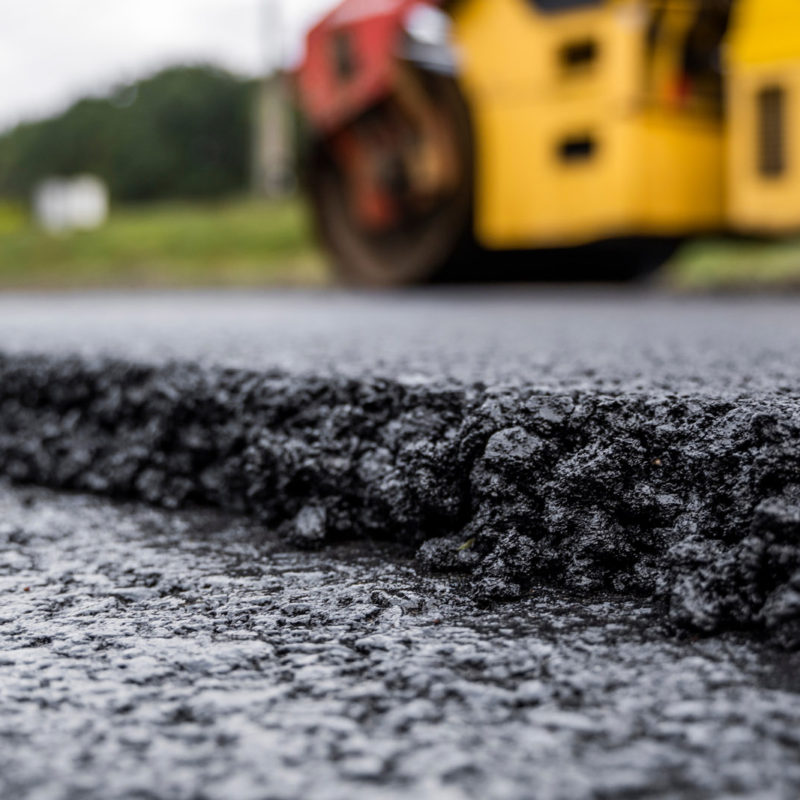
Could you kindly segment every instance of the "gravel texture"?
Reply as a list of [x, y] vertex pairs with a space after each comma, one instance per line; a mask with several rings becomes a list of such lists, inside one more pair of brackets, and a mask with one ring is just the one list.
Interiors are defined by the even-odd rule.
[[690, 301], [638, 294], [546, 295], [495, 294], [483, 299], [469, 293], [397, 297], [332, 295], [5, 298], [0, 312], [0, 471], [16, 481], [146, 500], [167, 507], [202, 505], [252, 515], [296, 545], [312, 548], [352, 538], [387, 539], [418, 551], [418, 561], [435, 572], [468, 573], [473, 597], [485, 601], [517, 599], [542, 585], [569, 591], [576, 599], [606, 592], [653, 602], [673, 629], [705, 633], [744, 629], [791, 649], [800, 645], [800, 411], [797, 360], [793, 347], [800, 325], [793, 303], [775, 301]]
[[469, 598], [469, 577], [422, 574], [396, 547], [360, 540], [312, 552], [299, 551], [250, 520], [207, 511], [171, 512], [0, 485], [0, 797], [30, 800], [291, 800], [396, 798], [582, 800], [609, 798], [738, 798], [794, 800], [800, 792], [800, 657], [735, 634], [680, 641], [662, 635], [657, 615], [648, 604], [595, 593], [590, 601], [576, 602], [572, 593], [538, 588], [523, 599], [486, 608]]

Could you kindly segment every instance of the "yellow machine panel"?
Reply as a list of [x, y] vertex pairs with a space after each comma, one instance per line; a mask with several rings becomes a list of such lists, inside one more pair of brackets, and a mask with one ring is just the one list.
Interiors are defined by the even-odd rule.
[[724, 123], [718, 109], [682, 106], [675, 41], [686, 34], [698, 12], [697, 2], [661, 2], [660, 26], [652, 26], [653, 4], [635, 0], [612, 0], [566, 11], [544, 12], [531, 0], [466, 0], [454, 10], [456, 40], [462, 62], [462, 84], [469, 100], [476, 132], [476, 233], [484, 245], [496, 248], [565, 245], [622, 235], [676, 235], [721, 227], [725, 220], [724, 173]]
[[730, 225], [740, 230], [763, 233], [777, 233], [800, 229], [800, 136], [796, 135], [800, 128], [800, 4], [791, 0], [740, 0], [734, 14], [728, 49], [729, 68], [728, 91], [729, 146], [727, 155]]

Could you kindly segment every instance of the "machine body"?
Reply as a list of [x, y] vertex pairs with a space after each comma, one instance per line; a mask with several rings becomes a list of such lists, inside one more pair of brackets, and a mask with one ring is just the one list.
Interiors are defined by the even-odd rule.
[[448, 271], [456, 277], [471, 270], [486, 254], [525, 253], [531, 279], [553, 254], [581, 257], [587, 275], [598, 280], [624, 272], [630, 276], [655, 265], [670, 250], [662, 245], [702, 233], [728, 231], [776, 236], [800, 230], [800, 32], [800, 5], [794, 0], [457, 0], [441, 3], [412, 0], [345, 0], [309, 34], [307, 57], [297, 76], [298, 96], [313, 130], [315, 156], [310, 180], [320, 227], [345, 277], [361, 283], [395, 284], [426, 280]]

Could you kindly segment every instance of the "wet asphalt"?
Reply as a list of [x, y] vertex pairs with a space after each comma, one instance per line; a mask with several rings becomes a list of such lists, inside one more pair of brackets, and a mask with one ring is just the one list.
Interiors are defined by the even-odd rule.
[[558, 391], [578, 389], [668, 394], [709, 393], [714, 395], [796, 393], [800, 385], [800, 316], [797, 297], [728, 298], [667, 296], [650, 289], [571, 291], [523, 287], [491, 287], [385, 294], [334, 292], [243, 292], [0, 294], [0, 352], [101, 355], [153, 364], [186, 361], [208, 366], [302, 374], [387, 378], [407, 382], [482, 384], [493, 388], [508, 385]]
[[[542, 798], [705, 797], [796, 798], [800, 792], [800, 661], [795, 649], [800, 618], [800, 355], [800, 315], [792, 298], [728, 299], [665, 297], [647, 292], [567, 292], [506, 289], [389, 296], [338, 294], [5, 295], [0, 300], [0, 469], [8, 478], [0, 497], [0, 797], [49, 798]], [[60, 495], [29, 487], [34, 482], [71, 491]]]
[[754, 798], [794, 799], [800, 791], [800, 659], [731, 635], [682, 642], [663, 635], [646, 604], [601, 598], [580, 602], [543, 589], [518, 602], [486, 608], [471, 602], [462, 580], [421, 575], [403, 555], [374, 544], [343, 545], [322, 553], [300, 553], [249, 521], [203, 512], [164, 513], [138, 506], [5, 487], [0, 489], [0, 792], [3, 798], [156, 798], [232, 800], [363, 798]]

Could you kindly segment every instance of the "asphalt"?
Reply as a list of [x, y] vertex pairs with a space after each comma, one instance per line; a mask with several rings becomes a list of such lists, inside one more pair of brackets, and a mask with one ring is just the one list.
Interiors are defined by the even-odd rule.
[[[794, 298], [670, 298], [646, 292], [507, 289], [396, 295], [336, 294], [7, 295], [0, 298], [0, 473], [9, 483], [2, 491], [3, 610], [0, 631], [9, 682], [3, 686], [0, 796], [233, 798], [368, 797], [796, 797], [799, 791], [797, 650], [800, 645], [800, 320]], [[33, 485], [74, 493], [50, 496]]]
[[301, 553], [253, 522], [204, 511], [164, 513], [140, 506], [0, 486], [0, 797], [44, 800], [143, 798], [209, 800], [372, 800], [376, 798], [499, 798], [581, 800], [593, 798], [740, 798], [794, 800], [800, 791], [800, 663], [798, 656], [774, 651], [734, 635], [680, 642], [660, 634], [652, 607], [636, 602], [598, 597], [583, 602], [542, 588], [523, 600], [486, 609], [470, 599], [463, 579], [420, 574], [413, 561], [383, 544], [351, 543], [316, 553]]
[[797, 389], [799, 372], [796, 346], [800, 333], [797, 297], [736, 298], [672, 297], [649, 291], [596, 290], [578, 292], [517, 287], [487, 288], [396, 294], [313, 292], [245, 292], [0, 295], [0, 346], [3, 352], [78, 353], [85, 357], [101, 355], [155, 364], [186, 360], [205, 366], [304, 374], [386, 378], [406, 382], [484, 383], [488, 386], [520, 385], [543, 390], [642, 391], [668, 394], [791, 393]]

